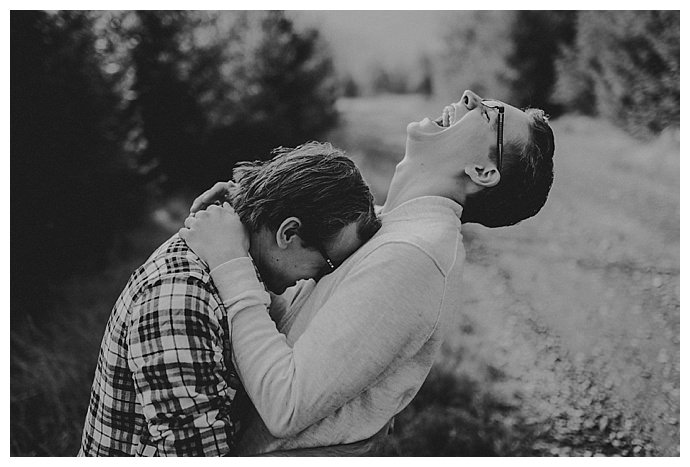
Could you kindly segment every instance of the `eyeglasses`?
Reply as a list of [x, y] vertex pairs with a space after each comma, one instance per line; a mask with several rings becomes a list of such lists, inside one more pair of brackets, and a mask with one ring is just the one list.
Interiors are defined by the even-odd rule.
[[333, 272], [336, 268], [333, 262], [329, 257], [326, 252], [325, 249], [321, 243], [318, 243], [316, 246], [317, 249], [330, 269], [328, 272]]
[[504, 117], [505, 107], [501, 102], [494, 100], [488, 99], [486, 100], [482, 100], [481, 102], [484, 107], [492, 109], [498, 111], [497, 124], [497, 162], [499, 173], [502, 167], [503, 149], [503, 137]]

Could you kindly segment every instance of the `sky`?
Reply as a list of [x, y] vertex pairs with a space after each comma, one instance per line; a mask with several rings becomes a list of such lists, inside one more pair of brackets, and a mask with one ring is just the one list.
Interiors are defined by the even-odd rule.
[[376, 65], [381, 65], [387, 68], [407, 70], [415, 66], [424, 52], [432, 53], [440, 48], [443, 29], [449, 16], [457, 13], [432, 10], [412, 11], [327, 11], [304, 10], [288, 12], [298, 27], [316, 27], [330, 44], [338, 70], [350, 74], [356, 78], [366, 78]]

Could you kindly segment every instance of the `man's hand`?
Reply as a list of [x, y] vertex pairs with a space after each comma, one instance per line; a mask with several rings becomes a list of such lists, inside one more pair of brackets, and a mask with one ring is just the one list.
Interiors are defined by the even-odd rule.
[[193, 251], [213, 269], [219, 265], [236, 258], [248, 256], [249, 244], [249, 233], [232, 207], [226, 202], [221, 206], [211, 205], [205, 210], [191, 214], [185, 221], [185, 227], [179, 230], [179, 234]]
[[226, 182], [218, 182], [211, 188], [203, 193], [194, 200], [190, 209], [190, 215], [205, 209], [210, 205], [219, 204], [226, 201], [229, 195], [236, 184], [232, 181]]

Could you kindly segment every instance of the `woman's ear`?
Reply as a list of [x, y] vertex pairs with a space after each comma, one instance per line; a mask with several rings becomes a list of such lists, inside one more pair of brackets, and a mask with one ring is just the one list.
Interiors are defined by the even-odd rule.
[[488, 168], [478, 164], [468, 164], [465, 168], [465, 174], [468, 175], [473, 182], [481, 187], [491, 187], [496, 185], [501, 179], [500, 173], [495, 166], [491, 165]]
[[299, 239], [299, 230], [301, 226], [300, 218], [294, 217], [287, 218], [281, 223], [276, 232], [276, 242], [279, 248], [286, 249], [295, 241]]

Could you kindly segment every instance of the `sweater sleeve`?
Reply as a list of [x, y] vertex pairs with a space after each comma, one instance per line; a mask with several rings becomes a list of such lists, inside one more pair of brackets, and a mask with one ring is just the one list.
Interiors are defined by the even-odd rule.
[[[233, 339], [232, 343], [237, 370], [247, 392], [271, 434], [277, 437], [287, 437], [298, 433], [317, 421], [329, 415], [375, 383], [384, 372], [395, 365], [398, 359], [404, 360], [415, 354], [428, 339], [437, 324], [446, 279], [432, 259], [416, 246], [405, 243], [389, 243], [375, 249], [352, 269], [322, 306], [306, 330], [292, 348], [280, 333], [259, 301], [248, 303], [246, 294], [232, 283], [214, 279], [230, 315], [232, 315]], [[249, 270], [242, 272], [249, 278]]]

